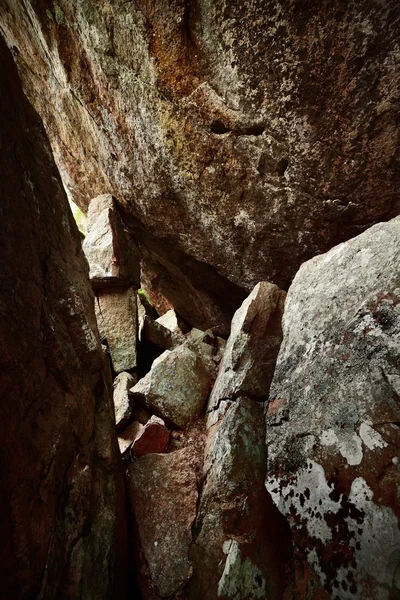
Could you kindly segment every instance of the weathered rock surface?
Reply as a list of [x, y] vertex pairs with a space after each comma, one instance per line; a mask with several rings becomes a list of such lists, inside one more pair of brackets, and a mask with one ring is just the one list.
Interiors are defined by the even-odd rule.
[[222, 338], [214, 334], [213, 330], [202, 331], [194, 328], [185, 337], [185, 345], [199, 356], [209, 375], [212, 383], [216, 380], [219, 366], [225, 350], [226, 345], [226, 341]]
[[95, 198], [90, 201], [88, 212], [87, 227], [88, 232], [83, 243], [83, 248], [90, 267], [90, 278], [94, 288], [114, 287], [119, 286], [140, 288], [140, 259], [138, 249], [133, 241], [129, 240], [117, 211], [113, 197], [108, 193]]
[[169, 597], [180, 591], [189, 580], [192, 570], [188, 555], [191, 541], [191, 528], [196, 516], [196, 504], [197, 500], [196, 475], [191, 463], [190, 450], [184, 449], [168, 454], [152, 454], [135, 461], [129, 469], [130, 476], [129, 491], [132, 507], [138, 527], [142, 547], [149, 571], [150, 582], [146, 582], [153, 590], [151, 597]]
[[81, 241], [40, 119], [23, 95], [14, 64], [4, 42], [0, 39], [0, 95], [2, 115], [0, 133], [0, 210], [1, 224], [0, 267], [0, 459], [1, 537], [0, 541], [1, 597], [9, 599], [26, 598], [101, 600], [126, 597], [126, 551], [125, 496], [114, 426], [111, 381], [108, 377], [97, 331], [87, 267], [81, 248]]
[[121, 455], [126, 455], [131, 448], [133, 443], [144, 427], [144, 425], [137, 421], [133, 421], [123, 431], [118, 434], [118, 442]]
[[265, 429], [263, 414], [263, 404], [241, 396], [229, 408], [219, 425], [210, 430], [204, 473], [204, 484], [194, 530], [195, 534], [190, 554], [194, 565], [194, 574], [190, 597], [213, 600], [219, 597], [232, 600], [253, 599], [283, 599], [284, 581], [290, 547], [290, 536], [281, 516], [273, 504], [263, 484], [266, 471], [266, 447], [263, 441]]
[[184, 346], [180, 346], [171, 351], [167, 350], [154, 361], [150, 372], [137, 383], [131, 390], [134, 399], [144, 401], [147, 407], [159, 415], [162, 419], [167, 419], [175, 425], [184, 429], [200, 415], [211, 388], [210, 377], [201, 360], [193, 351]]
[[96, 291], [96, 301], [95, 305], [97, 322], [100, 334], [102, 340], [106, 340], [110, 352], [112, 364], [115, 373], [119, 373], [123, 371], [135, 370], [137, 366], [137, 348], [138, 328], [137, 305], [137, 292], [132, 288], [112, 288], [114, 289], [100, 290]]
[[174, 348], [181, 344], [185, 341], [185, 337], [181, 334], [177, 333], [166, 327], [161, 322], [152, 319], [146, 315], [144, 315], [143, 320], [142, 336], [147, 341], [164, 350], [169, 350]]
[[232, 321], [231, 331], [216, 381], [211, 394], [208, 408], [210, 412], [216, 409], [222, 400], [233, 399], [241, 395], [261, 400], [268, 398], [269, 388], [273, 375], [277, 356], [282, 339], [282, 331], [281, 324], [284, 306], [285, 294], [276, 286], [267, 282], [260, 282], [236, 312]]
[[163, 420], [153, 415], [145, 425], [139, 431], [132, 445], [132, 449], [135, 456], [139, 458], [148, 454], [156, 453], [161, 454], [165, 452], [167, 448], [169, 440], [169, 432]]
[[131, 374], [122, 371], [115, 379], [113, 384], [114, 388], [113, 397], [115, 416], [117, 431], [122, 431], [131, 418], [133, 407], [133, 402], [128, 393], [130, 388], [135, 384], [136, 380]]
[[308, 562], [331, 598], [351, 599], [377, 598], [386, 599], [398, 597], [400, 562], [399, 500], [400, 388], [400, 217], [386, 224], [377, 225], [361, 235], [304, 264], [297, 275], [288, 293], [283, 326], [284, 337], [271, 390], [267, 419], [268, 469], [267, 487], [280, 510], [288, 519], [300, 557]]
[[302, 262], [375, 223], [395, 216], [400, 209], [400, 178], [398, 129], [400, 85], [397, 56], [400, 33], [400, 6], [397, 0], [340, 3], [260, 0], [250, 3], [200, 0], [196, 3], [168, 1], [102, 4], [94, 1], [62, 0], [47, 7], [33, 0], [5, 0], [0, 25], [16, 58], [26, 91], [44, 120], [64, 181], [77, 203], [83, 208], [97, 194], [112, 193], [126, 212], [124, 220], [141, 244], [148, 281], [169, 299], [183, 318], [201, 329], [217, 325], [227, 334], [231, 316], [257, 281], [269, 280], [285, 290]]
[[162, 325], [173, 333], [182, 334], [186, 331], [185, 325], [173, 309], [171, 309], [165, 313], [157, 319], [157, 323]]

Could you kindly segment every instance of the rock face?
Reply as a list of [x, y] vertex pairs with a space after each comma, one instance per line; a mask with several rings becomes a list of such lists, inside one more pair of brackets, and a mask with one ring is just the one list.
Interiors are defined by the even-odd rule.
[[82, 209], [98, 194], [112, 193], [125, 211], [124, 221], [140, 242], [147, 280], [193, 325], [202, 328], [217, 325], [228, 334], [231, 316], [257, 281], [268, 280], [285, 289], [303, 261], [364, 230], [373, 223], [398, 214], [400, 178], [397, 127], [400, 88], [397, 55], [400, 33], [400, 7], [397, 0], [349, 2], [345, 3], [257, 0], [251, 3], [200, 0], [196, 3], [160, 0], [105, 4], [93, 1], [61, 0], [48, 8], [33, 0], [5, 0], [0, 25], [16, 58], [26, 91], [44, 120], [66, 186]]
[[377, 225], [361, 235], [304, 264], [297, 275], [288, 293], [284, 319], [284, 337], [271, 390], [267, 419], [268, 469], [267, 487], [280, 510], [288, 519], [300, 557], [308, 562], [330, 597], [343, 599], [394, 598], [399, 596], [400, 544], [398, 488], [399, 484], [400, 360], [400, 217], [386, 224]]
[[167, 350], [158, 358], [154, 362], [150, 372], [137, 383], [131, 390], [133, 398], [144, 401], [147, 407], [154, 411], [162, 418], [166, 418], [176, 426], [183, 429], [199, 417], [211, 387], [210, 377], [200, 358], [190, 348], [180, 346], [171, 351]]
[[137, 248], [133, 242], [129, 240], [117, 211], [114, 200], [111, 195], [107, 194], [94, 198], [89, 205], [87, 225], [88, 233], [82, 245], [90, 267], [90, 277], [93, 287], [103, 288], [107, 286], [112, 287], [120, 285], [126, 287], [132, 286], [138, 289], [140, 285], [140, 261]]
[[216, 382], [214, 386], [208, 407], [208, 411], [213, 411], [222, 400], [233, 399], [241, 395], [261, 400], [268, 398], [269, 387], [273, 376], [276, 360], [282, 339], [281, 321], [283, 313], [285, 294], [276, 286], [267, 282], [259, 282], [250, 295], [236, 312], [232, 321], [231, 331]]
[[263, 600], [267, 598], [279, 600], [283, 599], [285, 570], [290, 546], [290, 537], [287, 529], [263, 485], [263, 481], [266, 471], [266, 447], [263, 441], [265, 429], [263, 414], [263, 404], [241, 396], [228, 409], [218, 428], [210, 431], [204, 471], [204, 484], [194, 529], [195, 535], [190, 555], [194, 564], [194, 575], [190, 597], [211, 600], [221, 597], [228, 600], [257, 599]]
[[137, 346], [138, 328], [137, 305], [137, 292], [132, 288], [115, 288], [108, 290], [98, 290], [96, 298], [96, 316], [101, 339], [106, 341], [110, 351], [112, 365], [115, 373], [119, 373], [123, 371], [134, 371], [137, 366]]
[[81, 243], [41, 121], [23, 95], [12, 57], [1, 39], [0, 44], [0, 93], [2, 112], [0, 135], [1, 160], [0, 193], [1, 236], [0, 257], [0, 397], [1, 480], [0, 485], [2, 532], [0, 544], [1, 594], [3, 598], [27, 598], [105, 600], [125, 597], [126, 532], [124, 488], [115, 435], [111, 384], [98, 337], [86, 262], [81, 249]]
[[141, 540], [143, 550], [150, 574], [151, 585], [155, 588], [156, 595], [146, 596], [164, 598], [172, 596], [183, 588], [191, 576], [192, 570], [188, 555], [191, 541], [191, 528], [196, 515], [197, 490], [195, 473], [190, 464], [190, 453], [184, 449], [165, 455], [154, 454], [144, 457], [132, 464], [130, 471], [129, 493]]

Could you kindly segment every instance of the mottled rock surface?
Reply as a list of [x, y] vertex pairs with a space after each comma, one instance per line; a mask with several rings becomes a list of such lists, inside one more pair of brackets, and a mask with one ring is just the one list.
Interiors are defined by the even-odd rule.
[[166, 327], [161, 322], [152, 319], [145, 314], [143, 318], [142, 337], [148, 342], [164, 350], [170, 350], [184, 342], [185, 340], [184, 336], [177, 333]]
[[140, 285], [140, 260], [138, 249], [133, 241], [129, 240], [117, 211], [114, 199], [109, 193], [92, 199], [89, 205], [87, 223], [87, 235], [83, 243], [83, 248], [90, 267], [90, 277], [93, 287], [98, 288], [122, 286], [128, 287], [132, 286], [138, 289]]
[[113, 393], [113, 397], [115, 416], [116, 426], [118, 431], [122, 431], [130, 419], [133, 407], [133, 402], [129, 396], [129, 389], [135, 384], [136, 380], [133, 376], [125, 372], [121, 372], [115, 379], [113, 383], [114, 390]]
[[209, 430], [204, 471], [204, 483], [196, 521], [194, 528], [194, 538], [190, 556], [194, 564], [194, 574], [190, 597], [211, 600], [221, 597], [228, 600], [257, 599], [282, 599], [285, 586], [285, 578], [290, 547], [290, 535], [282, 517], [272, 503], [263, 483], [266, 471], [266, 447], [264, 442], [265, 428], [263, 416], [263, 404], [241, 396], [230, 406], [221, 422]]
[[119, 373], [123, 371], [135, 370], [137, 366], [137, 351], [138, 329], [137, 302], [137, 294], [135, 289], [131, 288], [112, 288], [114, 289], [100, 290], [96, 291], [96, 301], [95, 305], [97, 322], [101, 339], [106, 341], [110, 352], [112, 364], [115, 373]]
[[276, 286], [267, 282], [260, 282], [236, 312], [232, 321], [231, 330], [219, 371], [208, 405], [208, 412], [215, 410], [222, 400], [234, 399], [240, 395], [244, 395], [258, 400], [267, 399], [282, 338], [282, 331], [281, 324], [284, 306], [285, 294]]
[[269, 280], [285, 290], [302, 262], [378, 222], [398, 214], [400, 180], [398, 131], [400, 80], [397, 57], [400, 34], [400, 6], [398, 1], [319, 2], [256, 0], [250, 3], [220, 0], [112, 2], [61, 0], [51, 6], [32, 0], [4, 0], [0, 26], [15, 56], [27, 92], [44, 120], [64, 181], [77, 203], [84, 208], [96, 194], [112, 193], [125, 211], [124, 220], [141, 244], [146, 278], [192, 325], [202, 328], [217, 325], [228, 334], [230, 318], [257, 281]]
[[152, 595], [148, 592], [146, 597], [163, 598], [172, 596], [183, 588], [191, 576], [192, 569], [188, 554], [191, 541], [191, 528], [196, 516], [197, 489], [195, 471], [191, 463], [191, 450], [184, 449], [168, 454], [152, 454], [144, 457], [133, 463], [129, 470], [130, 476], [129, 493], [133, 511], [136, 519], [142, 547], [149, 572], [149, 579], [147, 583], [153, 591]]
[[158, 358], [154, 362], [150, 372], [137, 383], [131, 390], [133, 398], [145, 402], [146, 406], [159, 415], [162, 419], [167, 419], [175, 425], [183, 429], [199, 417], [211, 387], [210, 377], [201, 360], [192, 350], [183, 346], [179, 346], [171, 351], [167, 350]]
[[111, 381], [108, 376], [98, 335], [93, 307], [94, 301], [80, 239], [40, 118], [23, 96], [11, 55], [0, 40], [0, 95], [2, 115], [0, 133], [0, 208], [1, 234], [0, 257], [0, 467], [1, 529], [0, 554], [2, 598], [42, 598], [48, 600], [106, 600], [125, 597], [127, 551], [125, 513], [125, 495], [114, 428]]
[[304, 264], [297, 275], [288, 293], [283, 326], [284, 337], [271, 390], [267, 418], [268, 467], [267, 487], [280, 511], [288, 518], [298, 552], [314, 571], [331, 598], [351, 599], [378, 598], [383, 600], [399, 597], [400, 543], [398, 490], [400, 483], [399, 467], [400, 423], [400, 217], [385, 224], [378, 224], [359, 236]]

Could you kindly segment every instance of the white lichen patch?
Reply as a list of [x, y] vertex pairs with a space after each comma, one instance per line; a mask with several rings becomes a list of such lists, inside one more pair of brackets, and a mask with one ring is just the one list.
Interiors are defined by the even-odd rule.
[[339, 430], [329, 429], [324, 431], [323, 430], [320, 440], [322, 445], [332, 447], [342, 455], [346, 460], [349, 465], [357, 465], [361, 463], [363, 458], [362, 444], [361, 439], [356, 432], [347, 432], [344, 430]]
[[241, 600], [244, 598], [250, 598], [262, 600], [267, 597], [266, 582], [257, 566], [248, 558], [244, 561], [242, 561], [240, 546], [236, 540], [226, 540], [223, 545], [223, 551], [227, 556], [223, 572], [218, 584], [218, 597], [223, 597], [232, 600]]
[[[397, 570], [400, 564], [400, 532], [397, 518], [391, 507], [379, 506], [373, 502], [373, 493], [364, 478], [358, 477], [353, 481], [348, 501], [353, 504], [363, 516], [362, 521], [352, 516], [346, 518], [349, 530], [353, 534], [348, 543], [354, 551], [357, 565], [357, 572], [362, 576], [363, 572], [373, 578], [381, 585], [391, 588], [395, 582]], [[382, 598], [389, 597], [384, 595], [385, 589], [382, 589]]]
[[363, 422], [360, 427], [359, 433], [361, 438], [363, 442], [367, 447], [368, 449], [373, 450], [379, 448], [383, 448], [388, 445], [379, 432], [372, 428], [370, 424], [366, 422]]
[[[332, 513], [336, 514], [340, 507], [341, 497], [336, 501], [331, 498], [333, 489], [326, 480], [324, 469], [321, 465], [309, 459], [307, 467], [301, 469], [297, 472], [295, 481], [286, 482], [274, 477], [269, 477], [266, 482], [266, 487], [281, 513], [287, 516], [295, 528], [298, 521], [306, 526], [310, 537], [316, 538], [327, 544], [332, 538], [332, 532], [326, 521], [325, 516]], [[293, 509], [296, 516], [293, 519]]]

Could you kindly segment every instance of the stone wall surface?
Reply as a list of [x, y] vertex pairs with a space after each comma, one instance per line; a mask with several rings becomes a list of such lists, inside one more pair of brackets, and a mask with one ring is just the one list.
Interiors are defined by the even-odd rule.
[[115, 431], [110, 373], [101, 348], [94, 313], [94, 299], [88, 276], [88, 266], [82, 252], [81, 242], [41, 120], [24, 96], [10, 52], [0, 40], [0, 90], [1, 112], [0, 145], [0, 240], [0, 511], [1, 515], [0, 574], [2, 598], [68, 599], [97, 600], [125, 597], [127, 579], [124, 565], [127, 561], [125, 491]]
[[36, 0], [4, 0], [0, 26], [17, 62], [26, 91], [44, 121], [64, 181], [75, 201], [84, 209], [97, 194], [112, 193], [124, 211], [126, 225], [139, 241], [144, 258], [144, 275], [192, 325], [205, 328], [216, 325], [227, 334], [231, 315], [258, 281], [267, 280], [286, 290], [301, 263], [376, 223], [396, 216], [399, 210], [398, 134], [400, 77], [398, 66], [400, 6], [396, 0], [360, 1], [256, 0], [250, 3], [233, 0], [149, 0], [105, 2], [94, 0], [59, 0], [53, 3]]
[[271, 388], [267, 414], [267, 439], [268, 459], [267, 488], [279, 509], [289, 520], [298, 557], [310, 566], [331, 598], [359, 600], [367, 598], [387, 600], [399, 597], [400, 589], [399, 468], [400, 424], [400, 216], [388, 223], [376, 225], [359, 236], [307, 262], [300, 268], [288, 293], [283, 321], [283, 339]]

